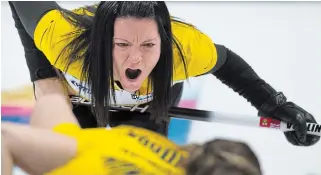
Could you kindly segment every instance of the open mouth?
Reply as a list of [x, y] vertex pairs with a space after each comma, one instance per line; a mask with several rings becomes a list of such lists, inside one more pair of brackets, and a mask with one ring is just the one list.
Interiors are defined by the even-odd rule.
[[126, 77], [131, 80], [133, 80], [137, 78], [141, 74], [141, 70], [139, 69], [131, 69], [129, 68], [125, 70]]

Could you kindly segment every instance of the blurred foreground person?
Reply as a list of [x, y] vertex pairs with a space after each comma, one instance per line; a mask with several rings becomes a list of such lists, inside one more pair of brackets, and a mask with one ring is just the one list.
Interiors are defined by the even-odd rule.
[[191, 144], [184, 146], [179, 146], [169, 140], [164, 136], [150, 130], [133, 126], [120, 125], [109, 130], [105, 128], [90, 128], [82, 129], [72, 111], [71, 106], [67, 104], [64, 96], [60, 95], [49, 95], [37, 100], [32, 116], [32, 126], [22, 125], [2, 122], [1, 130], [2, 132], [2, 174], [7, 175], [12, 174], [13, 166], [17, 166], [29, 174], [65, 175], [70, 174], [77, 175], [100, 174], [107, 175], [124, 174], [167, 175], [256, 175], [261, 175], [261, 171], [258, 159], [252, 151], [246, 144], [239, 142], [224, 140], [216, 140], [208, 142], [202, 145]]

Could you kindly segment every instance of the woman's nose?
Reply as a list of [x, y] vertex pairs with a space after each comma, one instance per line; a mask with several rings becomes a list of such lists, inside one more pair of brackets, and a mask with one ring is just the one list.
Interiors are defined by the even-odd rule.
[[130, 61], [135, 64], [140, 62], [142, 59], [142, 53], [137, 49], [133, 49], [133, 50], [129, 57], [129, 61]]

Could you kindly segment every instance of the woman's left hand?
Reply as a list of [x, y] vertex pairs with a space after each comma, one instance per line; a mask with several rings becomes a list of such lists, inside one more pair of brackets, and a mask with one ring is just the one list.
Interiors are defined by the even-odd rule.
[[288, 141], [294, 145], [301, 146], [312, 146], [320, 140], [320, 136], [310, 135], [307, 134], [307, 123], [317, 123], [315, 119], [312, 115], [302, 108], [292, 102], [287, 102], [286, 99], [282, 93], [277, 94], [261, 107], [261, 112], [268, 115], [269, 117], [293, 124], [294, 131], [288, 131], [284, 133]]
[[294, 145], [303, 146], [309, 146], [313, 145], [319, 141], [321, 137], [313, 135], [308, 135], [307, 132], [307, 123], [317, 123], [314, 117], [309, 113], [303, 109], [292, 102], [286, 102], [285, 104], [280, 107], [277, 108], [274, 113], [274, 117], [279, 118], [284, 121], [287, 122], [292, 123], [295, 130], [296, 131], [292, 131], [284, 132], [284, 133], [288, 141]]

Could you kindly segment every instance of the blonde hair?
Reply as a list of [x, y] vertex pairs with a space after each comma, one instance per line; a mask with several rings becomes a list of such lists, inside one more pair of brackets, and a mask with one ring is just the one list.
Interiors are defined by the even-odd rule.
[[217, 139], [212, 141], [208, 142], [203, 145], [198, 145], [194, 144], [186, 146], [185, 148], [190, 154], [189, 158], [185, 163], [186, 175], [250, 175], [260, 175], [262, 174], [259, 162], [256, 156], [249, 146], [242, 142], [221, 139]]

